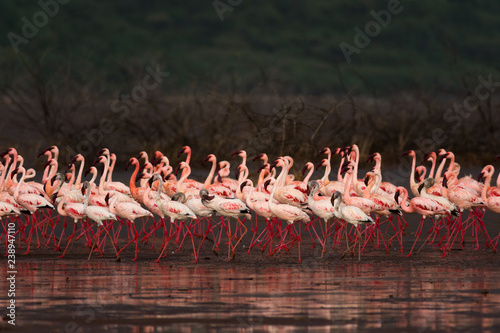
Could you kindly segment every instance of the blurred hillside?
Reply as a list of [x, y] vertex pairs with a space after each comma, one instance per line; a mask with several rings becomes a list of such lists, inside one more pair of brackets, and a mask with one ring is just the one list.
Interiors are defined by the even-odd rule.
[[[466, 1], [401, 0], [398, 14], [391, 15], [390, 22], [357, 54], [352, 54], [352, 62], [348, 64], [339, 45], [344, 42], [355, 46], [355, 26], [364, 31], [367, 23], [375, 20], [370, 11], [387, 10], [388, 1], [344, 1], [315, 0], [311, 1], [277, 0], [231, 1], [237, 4], [219, 15], [213, 4], [228, 4], [227, 0], [213, 1], [185, 0], [155, 1], [119, 0], [101, 1], [80, 1], [74, 0], [60, 6], [59, 10], [28, 44], [19, 45], [20, 52], [25, 55], [46, 56], [47, 66], [54, 69], [64, 60], [70, 59], [74, 64], [99, 73], [99, 78], [110, 84], [118, 85], [129, 77], [138, 66], [153, 62], [159, 63], [171, 72], [175, 90], [180, 93], [194, 86], [203, 89], [215, 84], [231, 88], [235, 85], [244, 92], [264, 80], [272, 80], [286, 92], [319, 94], [340, 92], [344, 84], [351, 90], [364, 91], [376, 88], [382, 91], [410, 89], [417, 85], [429, 88], [453, 89], [460, 87], [460, 73], [483, 73], [498, 70], [500, 43], [500, 2], [486, 0]], [[5, 37], [8, 31], [21, 35], [22, 16], [32, 22], [34, 13], [41, 10], [36, 1], [18, 0], [0, 2], [0, 29]], [[2, 38], [0, 54], [3, 65], [17, 59], [7, 38]], [[219, 13], [228, 8], [219, 7]]]

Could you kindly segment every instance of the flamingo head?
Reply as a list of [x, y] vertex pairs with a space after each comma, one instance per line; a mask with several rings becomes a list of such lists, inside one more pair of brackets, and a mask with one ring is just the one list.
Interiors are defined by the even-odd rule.
[[103, 148], [101, 149], [97, 152], [96, 157], [97, 157], [106, 153], [109, 153], [109, 150], [107, 148]]
[[153, 155], [153, 158], [156, 159], [162, 159], [160, 158], [164, 156], [163, 153], [157, 150]]
[[399, 201], [400, 193], [398, 188], [395, 192], [394, 197], [395, 202], [398, 204], [399, 204]]
[[[51, 151], [53, 147], [54, 146], [50, 146], [50, 147], [44, 149], [40, 151], [38, 155], [37, 154], [37, 158], [38, 158], [46, 154], [46, 153]], [[3, 156], [2, 154], [1, 156], [3, 157], [5, 154], [4, 155], [2, 151]], [[8, 148], [7, 151], [8, 153]]]
[[485, 176], [485, 175], [484, 171], [481, 171], [478, 176], [477, 179], [478, 182], [484, 182]]
[[413, 157], [414, 155], [415, 157], [415, 152], [412, 150], [407, 150], [409, 151], [405, 151], [400, 155], [403, 156], [408, 156], [408, 155]]
[[58, 194], [58, 192], [56, 192], [52, 195], [51, 200], [51, 201], [54, 205], [55, 204]]
[[265, 153], [261, 153], [256, 155], [255, 156], [253, 159], [253, 161], [255, 161], [259, 159], [266, 160], [267, 160], [267, 155]]
[[127, 169], [131, 166], [129, 165], [134, 165], [139, 163], [137, 158], [133, 157], [130, 159], [129, 160], [126, 165], [125, 170], [129, 170]]
[[321, 161], [317, 163], [315, 169], [318, 170], [321, 166], [325, 166], [327, 162], [327, 160], [326, 159], [322, 159]]
[[309, 181], [307, 185], [307, 193], [308, 197], [311, 193], [315, 193], [319, 187], [319, 183], [317, 181], [311, 180], [313, 181]]
[[211, 162], [215, 161], [215, 155], [211, 154], [210, 154], [204, 158], [202, 162], [202, 164], [203, 166], [206, 162], [211, 161]]
[[342, 200], [342, 196], [341, 192], [337, 191], [335, 191], [332, 196], [331, 201], [333, 205], [337, 200], [343, 201]]
[[64, 173], [67, 173], [69, 170], [74, 171], [75, 169], [74, 165], [75, 164], [72, 163], [68, 164], [68, 165], [65, 170]]
[[191, 150], [189, 146], [185, 146], [180, 149], [179, 150], [177, 155], [179, 158], [182, 154], [186, 153], [189, 153]]
[[323, 154], [331, 154], [331, 152], [330, 148], [326, 147], [324, 148], [323, 149], [319, 151], [318, 156], [322, 155]]
[[310, 162], [307, 162], [303, 168], [302, 169], [302, 175], [305, 175], [306, 171], [312, 168], [313, 170], [315, 166]]
[[267, 192], [267, 187], [268, 187], [271, 181], [271, 179], [269, 179], [265, 181], [263, 187], [264, 185], [264, 188]]
[[181, 192], [178, 192], [174, 194], [171, 199], [172, 201], [176, 201], [181, 203], [185, 203], [187, 201], [187, 197], [186, 197], [185, 193]]
[[209, 191], [206, 189], [201, 189], [199, 193], [200, 197], [204, 200], [206, 201], [210, 201], [214, 199], [216, 197], [212, 195], [209, 195]]
[[246, 180], [242, 182], [240, 186], [240, 191], [243, 191], [243, 188], [247, 186], [248, 184], [248, 180]]

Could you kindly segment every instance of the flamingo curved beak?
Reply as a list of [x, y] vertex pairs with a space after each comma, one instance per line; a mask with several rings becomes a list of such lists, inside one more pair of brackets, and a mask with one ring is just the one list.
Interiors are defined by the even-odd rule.
[[183, 147], [180, 149], [179, 150], [177, 154], [177, 157], [180, 157], [184, 152], [185, 154], [186, 149], [187, 148]]
[[261, 153], [259, 154], [257, 154], [253, 159], [253, 161], [255, 161], [262, 158], [263, 156], [263, 154]]
[[127, 171], [130, 166], [131, 164], [132, 166], [133, 160], [135, 158], [131, 158], [127, 163], [125, 167], [125, 171], [126, 169]]
[[[48, 151], [52, 149], [52, 145], [51, 147], [46, 148], [39, 152], [39, 155], [38, 153], [37, 158], [41, 157], [42, 156]], [[3, 157], [4, 156], [4, 152], [3, 151], [1, 156]], [[8, 152], [8, 149], [7, 150]]]
[[403, 157], [404, 156], [410, 155], [412, 151], [411, 150], [407, 150], [407, 151], [402, 152], [401, 156]]
[[202, 161], [202, 165], [205, 165], [206, 162], [209, 161], [209, 160], [211, 156], [212, 155], [209, 155], [205, 157]]

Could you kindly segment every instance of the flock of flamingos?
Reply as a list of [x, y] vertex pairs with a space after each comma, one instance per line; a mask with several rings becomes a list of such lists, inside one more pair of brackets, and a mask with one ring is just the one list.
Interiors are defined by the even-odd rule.
[[[298, 247], [299, 262], [302, 232], [308, 233], [314, 247], [318, 242], [324, 254], [328, 249], [342, 248], [342, 257], [357, 250], [359, 262], [361, 253], [367, 246], [389, 251], [391, 244], [398, 244], [398, 250], [404, 252], [403, 241], [407, 224], [403, 213], [414, 213], [422, 216], [412, 248], [407, 255], [411, 255], [424, 228], [424, 220], [429, 217], [432, 224], [422, 245], [433, 244], [446, 256], [455, 245], [463, 248], [467, 232], [473, 236], [476, 250], [484, 238], [484, 245], [495, 251], [500, 235], [491, 239], [482, 220], [486, 208], [500, 214], [500, 176], [495, 187], [490, 184], [495, 169], [490, 165], [484, 167], [478, 181], [469, 176], [459, 177], [460, 170], [453, 153], [442, 149], [425, 155], [423, 162], [431, 162], [429, 173], [424, 165], [416, 166], [415, 151], [404, 152], [413, 160], [409, 182], [412, 200], [405, 187], [382, 181], [380, 154], [376, 153], [368, 158], [376, 166], [358, 180], [359, 148], [354, 145], [334, 150], [325, 147], [320, 153], [324, 158], [316, 166], [308, 161], [302, 171], [305, 179], [296, 181], [290, 171], [294, 162], [290, 156], [280, 157], [270, 163], [266, 154], [259, 154], [253, 159], [263, 161], [255, 182], [248, 178], [247, 153], [242, 150], [233, 152], [242, 159], [235, 172], [236, 178], [230, 178], [230, 162], [217, 160], [212, 153], [202, 161], [211, 163], [211, 170], [203, 183], [190, 178], [191, 149], [185, 145], [177, 156], [188, 154], [185, 160], [173, 169], [168, 157], [157, 150], [149, 160], [146, 151], [130, 159], [126, 166], [134, 168], [128, 185], [112, 179], [117, 156], [102, 148], [91, 167], [86, 170], [84, 156], [77, 154], [63, 173], [58, 172], [58, 148], [54, 145], [42, 151], [38, 157], [47, 156], [42, 182], [28, 181], [36, 175], [35, 170], [23, 168], [23, 159], [14, 148], [7, 149], [0, 156], [0, 215], [5, 243], [15, 234], [19, 247], [24, 243], [28, 255], [34, 234], [38, 244], [53, 248], [65, 255], [72, 241], [82, 238], [91, 253], [103, 254], [108, 239], [120, 261], [120, 253], [130, 246], [135, 246], [135, 261], [139, 250], [161, 241], [158, 260], [167, 255], [167, 247], [179, 251], [183, 248], [192, 249], [195, 262], [204, 243], [218, 255], [220, 244], [228, 246], [228, 260], [233, 259], [238, 246], [249, 252], [255, 247], [271, 255]], [[335, 180], [330, 180], [332, 155], [339, 155], [340, 165]], [[311, 179], [314, 171], [323, 166], [325, 171], [321, 179]], [[123, 225], [127, 230], [128, 240], [118, 243]], [[249, 232], [250, 244], [242, 245], [242, 239]], [[72, 233], [65, 232], [68, 225], [72, 225]], [[87, 181], [82, 180], [89, 173], [93, 176]]]

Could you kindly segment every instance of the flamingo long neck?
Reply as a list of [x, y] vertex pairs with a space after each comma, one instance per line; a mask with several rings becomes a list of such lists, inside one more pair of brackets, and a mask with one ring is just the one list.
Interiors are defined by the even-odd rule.
[[90, 172], [92, 173], [92, 177], [90, 181], [89, 182], [89, 187], [90, 189], [92, 185], [95, 184], [95, 181], [97, 177], [97, 169], [94, 167], [92, 167]]
[[376, 168], [374, 169], [381, 173], [381, 159], [382, 159], [380, 154], [377, 153], [376, 158], [375, 156], [375, 161], [376, 163], [374, 168]]
[[242, 157], [242, 161], [241, 165], [245, 167], [246, 167], [247, 156], [246, 152], [243, 152], [242, 156], [240, 157]]
[[59, 150], [58, 147], [54, 146], [52, 150], [51, 148], [51, 150], [53, 154], [53, 159], [57, 161], [58, 159], [59, 154]]
[[68, 183], [70, 189], [72, 187], [75, 181], [75, 170], [74, 165], [71, 170], [70, 176], [71, 175], [70, 179]]
[[324, 175], [321, 180], [322, 180], [323, 184], [325, 185], [329, 183], [329, 179], [328, 178], [331, 171], [331, 164], [329, 160], [327, 159], [326, 158], [327, 163], [325, 167], [325, 171]]
[[447, 171], [452, 172], [455, 164], [455, 157], [454, 153], [450, 152], [449, 151], [447, 155], [450, 159], [450, 163], [448, 167]]
[[342, 166], [345, 160], [345, 158], [346, 157], [342, 156], [340, 164], [338, 169], [337, 178], [338, 181], [341, 182], [343, 181], [343, 178], [341, 170], [342, 170]]
[[241, 166], [240, 164], [240, 167], [242, 170], [239, 175], [238, 180], [238, 188], [248, 177], [249, 171], [247, 167], [245, 166]]
[[48, 176], [50, 168], [50, 164], [46, 164], [48, 165], [44, 168], [44, 171], [42, 177], [42, 184], [45, 184], [48, 180]]
[[414, 153], [412, 153], [412, 162], [410, 178], [410, 185], [412, 188], [416, 186], [417, 186], [417, 183], [415, 181], [415, 177], [416, 159], [416, 154]]
[[108, 171], [107, 182], [111, 183], [112, 181], [112, 176], [116, 162], [116, 155], [112, 154], [110, 155], [111, 163], [111, 164]]
[[76, 184], [74, 185], [79, 187], [81, 184], [82, 174], [83, 176], [84, 163], [85, 161], [83, 156], [81, 156], [80, 161], [80, 165], [78, 175], [75, 183]]
[[437, 182], [441, 180], [441, 175], [444, 168], [444, 166], [446, 162], [446, 156], [441, 162], [436, 172], [435, 179], [436, 183]]
[[305, 178], [303, 179], [303, 183], [307, 184], [312, 176], [312, 175], [314, 172], [314, 165], [311, 164], [313, 163], [310, 163], [308, 169], [309, 171]]
[[12, 159], [11, 166], [10, 164], [9, 170], [6, 176], [7, 176], [7, 185], [12, 182], [12, 172], [13, 168], [17, 165], [17, 151], [14, 155], [14, 157]]
[[90, 194], [91, 190], [90, 188], [90, 185], [89, 183], [86, 189], [84, 203], [84, 212], [87, 208], [89, 203]]
[[1, 193], [4, 189], [8, 173], [10, 172], [10, 158], [11, 157], [7, 156], [5, 165], [4, 165], [2, 173], [0, 180], [0, 191]]
[[[154, 169], [153, 165], [149, 162], [146, 162], [143, 169], [143, 174], [146, 175], [150, 175], [154, 173]], [[144, 177], [140, 179], [140, 187], [144, 188], [145, 187], [147, 182], [148, 182], [148, 178], [146, 177]]]
[[260, 171], [257, 183], [257, 187], [263, 183], [265, 178], [269, 173], [268, 167], [265, 167]]
[[182, 166], [183, 170], [180, 178], [177, 183], [177, 190], [180, 192], [185, 192], [186, 189], [185, 188], [183, 184], [184, 182], [189, 176], [191, 172], [191, 170], [190, 166], [186, 163], [184, 162]]
[[212, 166], [210, 172], [206, 179], [204, 183], [204, 188], [207, 189], [208, 189], [212, 181], [213, 177], [215, 173], [216, 165], [216, 160], [214, 157], [212, 160], [211, 158]]
[[375, 175], [373, 174], [369, 176], [369, 182], [364, 191], [363, 192], [363, 197], [366, 198], [370, 198], [371, 196], [371, 191], [375, 184]]
[[137, 159], [134, 159], [133, 164], [135, 165], [135, 169], [130, 179], [129, 183], [129, 187], [131, 190], [132, 191], [136, 191], [137, 189], [136, 184], [135, 186], [136, 179], [139, 169], [139, 163]]
[[401, 202], [400, 206], [402, 210], [408, 213], [414, 213], [414, 209], [412, 205], [407, 206], [406, 203], [408, 199], [408, 191], [405, 189], [407, 188], [399, 187], [398, 186], [398, 190], [400, 190], [403, 194], [403, 198]]
[[[162, 191], [160, 190], [158, 190], [157, 193], [155, 200], [157, 205], [159, 209], [163, 211], [160, 198], [161, 198], [161, 195]], [[162, 177], [155, 177], [157, 178], [159, 182], [159, 187], [157, 188], [162, 189], [163, 187], [163, 182], [164, 184]]]
[[57, 172], [58, 168], [58, 163], [57, 159], [51, 158], [53, 159], [49, 159], [50, 164], [49, 165], [49, 169], [48, 176], [47, 180], [53, 179], [51, 178], [54, 177]]
[[272, 201], [274, 201], [274, 196], [277, 186], [277, 180], [273, 186], [268, 203], [270, 210], [272, 211], [271, 207], [276, 207], [276, 204]]
[[101, 176], [99, 186], [99, 192], [101, 195], [105, 194], [104, 185], [108, 171], [109, 165], [109, 159], [105, 157], [105, 160], [103, 173]]
[[431, 169], [429, 173], [429, 178], [433, 178], [435, 170], [436, 162], [436, 156], [431, 156], [432, 166], [431, 164]]
[[347, 171], [346, 176], [345, 175], [346, 181], [344, 191], [344, 198], [350, 198], [350, 193], [352, 184], [353, 172], [354, 171], [351, 170]]
[[188, 151], [186, 151], [187, 155], [185, 163], [186, 162], [189, 166], [191, 158], [191, 153], [192, 153], [190, 148], [189, 146], [186, 150]]
[[354, 178], [353, 181], [354, 185], [356, 185], [358, 177], [358, 168], [360, 155], [358, 146], [357, 145], [353, 145], [352, 148], [354, 150], [355, 154], [355, 161], [353, 173], [352, 177]]
[[487, 192], [490, 187], [491, 183], [492, 176], [494, 171], [491, 171], [491, 169], [487, 171], [484, 184], [481, 195], [483, 202], [486, 202], [487, 198]]
[[66, 212], [63, 208], [64, 205], [66, 201], [66, 197], [64, 196], [63, 196], [60, 201], [58, 205], [57, 206], [57, 211], [59, 215], [64, 216], [68, 216], [68, 214]]
[[25, 182], [24, 181], [26, 174], [26, 170], [25, 172], [24, 168], [20, 168], [20, 173], [22, 173], [22, 175], [15, 189], [14, 196], [14, 198], [18, 198], [21, 185]]
[[277, 184], [280, 188], [285, 186], [287, 177], [288, 177], [288, 160], [284, 159], [283, 160], [284, 164], [282, 167], [282, 169], [278, 178]]

